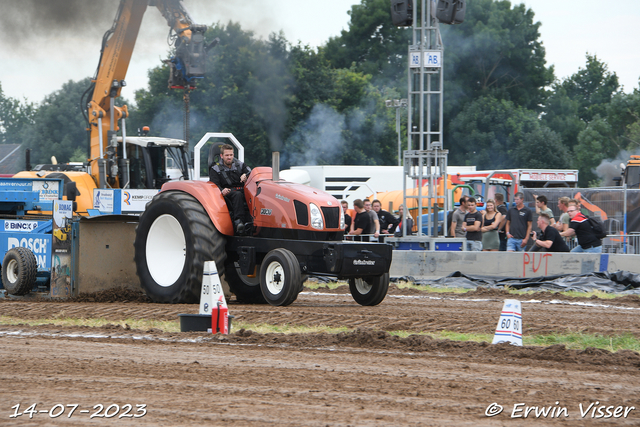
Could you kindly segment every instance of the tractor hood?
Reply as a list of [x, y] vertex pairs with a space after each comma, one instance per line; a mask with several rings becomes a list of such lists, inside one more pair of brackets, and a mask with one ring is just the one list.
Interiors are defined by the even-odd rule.
[[253, 170], [245, 186], [245, 196], [256, 226], [269, 228], [306, 230], [311, 231], [341, 231], [344, 226], [342, 210], [338, 200], [326, 192], [304, 185], [281, 180], [275, 181], [271, 180], [271, 168], [261, 167]]

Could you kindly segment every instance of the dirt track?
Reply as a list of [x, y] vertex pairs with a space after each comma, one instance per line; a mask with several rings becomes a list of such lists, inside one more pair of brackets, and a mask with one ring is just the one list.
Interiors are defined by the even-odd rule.
[[[40, 326], [0, 326], [0, 425], [87, 425], [94, 405], [134, 405], [129, 415], [136, 414], [136, 404], [146, 404], [147, 414], [128, 422], [149, 425], [482, 425], [594, 425], [605, 421], [619, 425], [640, 425], [640, 356], [636, 352], [595, 350], [576, 351], [557, 346], [543, 348], [434, 340], [425, 335], [400, 339], [384, 331], [399, 330], [435, 332], [443, 330], [492, 334], [506, 294], [495, 290], [483, 290], [457, 297], [394, 289], [379, 307], [358, 307], [343, 287], [336, 292], [301, 295], [292, 306], [281, 308], [232, 304], [229, 311], [240, 321], [255, 323], [345, 326], [359, 330], [343, 334], [264, 335], [241, 331], [225, 337], [201, 333], [163, 333], [155, 330], [133, 331], [115, 325], [101, 328]], [[527, 302], [531, 297], [523, 298], [524, 334], [579, 331], [609, 335], [628, 333], [640, 338], [640, 298], [633, 296], [613, 301], [564, 298], [564, 303], [549, 303], [555, 296], [544, 292], [532, 298], [548, 302]], [[0, 315], [27, 319], [65, 317], [104, 318], [119, 322], [135, 318], [175, 320], [178, 313], [197, 312], [197, 305], [177, 306], [130, 302], [21, 302], [1, 300]], [[19, 402], [21, 412], [35, 402], [38, 410], [50, 410], [55, 404], [80, 405], [69, 419], [70, 406], [55, 420], [47, 412], [10, 418]], [[619, 418], [592, 418], [594, 407], [582, 418], [580, 409], [598, 401], [597, 406], [620, 406]], [[527, 418], [510, 419], [517, 403], [515, 415], [524, 415], [525, 406], [554, 409], [549, 415], [536, 418], [534, 409]], [[484, 413], [494, 401], [505, 409], [493, 418]], [[95, 417], [97, 424], [119, 422]], [[114, 418], [126, 412], [121, 408]]]

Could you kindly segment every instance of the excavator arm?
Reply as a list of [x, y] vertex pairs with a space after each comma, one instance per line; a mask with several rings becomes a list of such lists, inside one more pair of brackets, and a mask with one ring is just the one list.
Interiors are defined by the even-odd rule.
[[[91, 175], [99, 188], [111, 187], [116, 188], [127, 186], [128, 180], [128, 164], [126, 158], [117, 158], [118, 149], [117, 134], [121, 127], [117, 123], [128, 116], [127, 106], [115, 106], [115, 101], [125, 84], [125, 78], [137, 37], [143, 16], [149, 4], [158, 8], [166, 20], [171, 30], [171, 40], [175, 43], [176, 55], [169, 60], [171, 72], [169, 83], [169, 87], [193, 89], [195, 85], [195, 80], [204, 76], [205, 55], [204, 36], [207, 26], [195, 24], [184, 7], [181, 0], [121, 0], [113, 25], [103, 37], [100, 60], [91, 85], [82, 98], [82, 108], [90, 128], [90, 159]], [[123, 137], [127, 129], [122, 120]]]

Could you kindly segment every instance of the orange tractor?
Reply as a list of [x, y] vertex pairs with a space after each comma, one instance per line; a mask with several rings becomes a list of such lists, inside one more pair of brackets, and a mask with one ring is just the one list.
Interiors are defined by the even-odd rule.
[[189, 303], [198, 301], [205, 261], [214, 260], [225, 291], [234, 293], [239, 301], [284, 306], [293, 303], [302, 289], [304, 277], [308, 274], [327, 275], [349, 280], [350, 291], [355, 301], [362, 305], [377, 305], [385, 298], [388, 289], [392, 247], [386, 244], [343, 241], [344, 219], [338, 200], [324, 192], [310, 187], [281, 180], [273, 181], [271, 167], [258, 167], [251, 172], [244, 189], [248, 209], [253, 220], [252, 232], [247, 236], [235, 236], [228, 208], [220, 191], [214, 183], [202, 181], [177, 181], [164, 184], [161, 191], [149, 204], [140, 218], [135, 241], [135, 262], [142, 286], [150, 297], [157, 302]]

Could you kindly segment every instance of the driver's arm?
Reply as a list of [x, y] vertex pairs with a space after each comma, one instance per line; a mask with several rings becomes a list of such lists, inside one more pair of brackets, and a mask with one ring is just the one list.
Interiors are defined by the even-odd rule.
[[241, 182], [245, 183], [249, 176], [251, 172], [251, 168], [250, 168], [244, 163], [241, 171], [242, 171], [244, 178], [244, 180], [241, 175]]
[[219, 174], [211, 167], [209, 170], [209, 175], [210, 181], [217, 185], [221, 192], [223, 189], [221, 183]]

